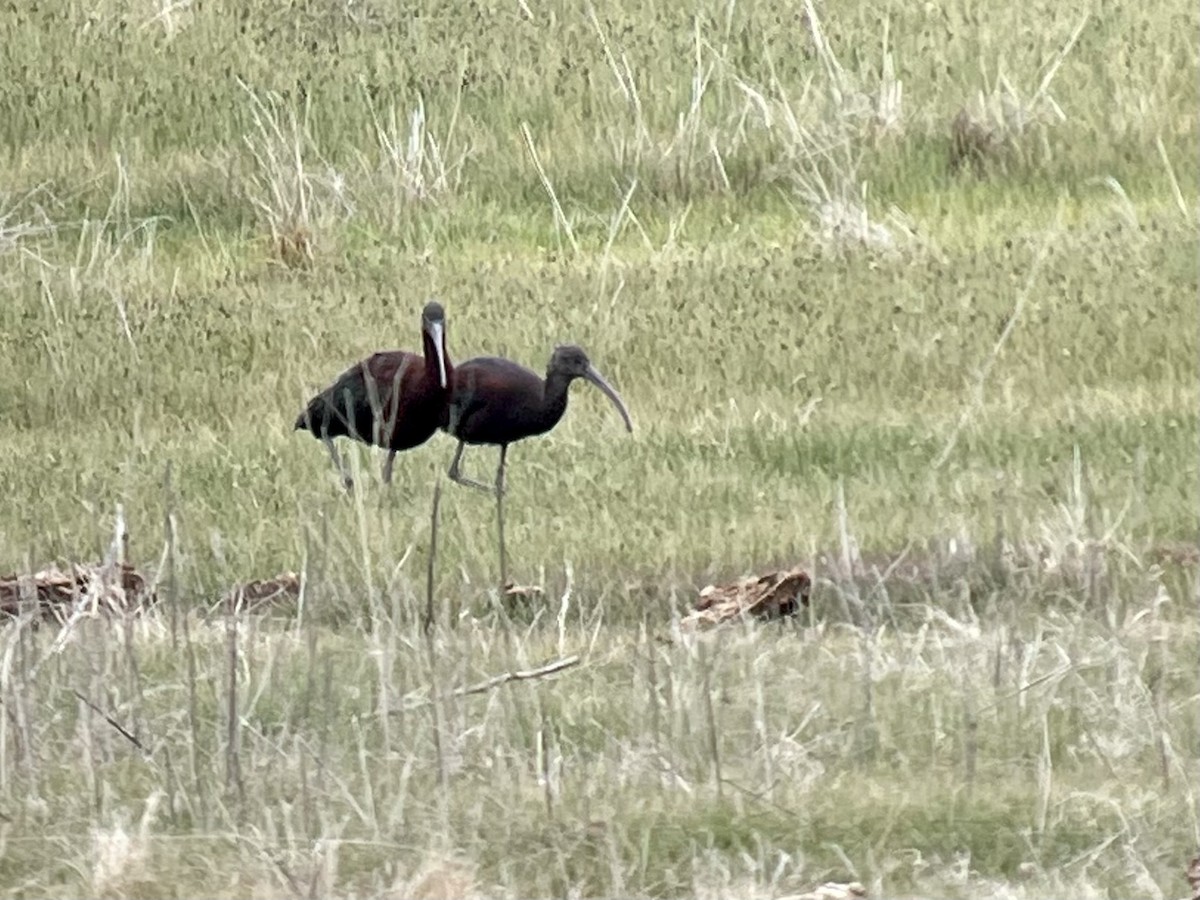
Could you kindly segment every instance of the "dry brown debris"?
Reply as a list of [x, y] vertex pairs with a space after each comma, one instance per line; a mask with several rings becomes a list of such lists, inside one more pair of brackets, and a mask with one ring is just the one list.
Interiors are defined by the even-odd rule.
[[237, 585], [225, 595], [225, 601], [233, 603], [235, 609], [241, 612], [254, 613], [268, 608], [295, 601], [300, 597], [300, 578], [295, 572], [287, 571], [273, 578], [265, 579], [258, 579]]
[[132, 611], [152, 604], [156, 597], [145, 576], [128, 563], [116, 565], [90, 564], [72, 564], [68, 572], [52, 565], [30, 575], [13, 574], [0, 579], [0, 616], [15, 618], [21, 614], [23, 601], [35, 603], [42, 618], [65, 622], [74, 610], [97, 612], [123, 612]]
[[957, 171], [965, 165], [971, 165], [976, 173], [980, 173], [989, 160], [996, 155], [1003, 145], [1003, 141], [995, 129], [963, 107], [951, 122], [951, 138], [950, 165], [951, 171]]
[[1186, 874], [1191, 890], [1191, 900], [1200, 900], [1200, 855], [1198, 855], [1190, 861]]
[[681, 625], [686, 629], [708, 628], [746, 617], [769, 620], [795, 615], [801, 607], [808, 607], [811, 588], [811, 577], [803, 568], [796, 568], [743, 578], [733, 583], [720, 586], [709, 585], [701, 591], [694, 610], [682, 620]]
[[309, 268], [312, 264], [315, 256], [312, 235], [308, 229], [301, 227], [297, 227], [278, 234], [275, 241], [276, 253], [279, 260], [289, 268], [296, 269]]
[[1200, 545], [1183, 541], [1165, 541], [1154, 546], [1150, 552], [1151, 559], [1161, 565], [1175, 565], [1185, 567], [1195, 567], [1200, 565]]
[[545, 594], [542, 587], [535, 585], [520, 585], [510, 580], [504, 586], [501, 598], [504, 607], [510, 615], [529, 611], [531, 602], [540, 598]]

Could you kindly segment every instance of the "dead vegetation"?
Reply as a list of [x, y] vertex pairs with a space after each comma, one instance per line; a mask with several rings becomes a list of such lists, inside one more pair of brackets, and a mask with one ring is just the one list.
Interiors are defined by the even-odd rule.
[[[823, 580], [845, 604], [847, 594], [889, 607], [908, 602], [922, 603], [931, 595], [952, 588], [975, 600], [1014, 578], [1040, 577], [1064, 585], [1099, 585], [1109, 573], [1108, 547], [1083, 546], [1067, 552], [1048, 543], [983, 549], [962, 538], [907, 548], [898, 554], [866, 556], [823, 553], [814, 560]], [[125, 563], [73, 563], [64, 569], [53, 563], [31, 574], [14, 573], [0, 578], [0, 616], [15, 619], [35, 604], [40, 618], [63, 623], [73, 614], [138, 612], [157, 602], [157, 576]], [[745, 619], [767, 621], [790, 617], [809, 607], [814, 580], [807, 569], [798, 566], [706, 586], [680, 624], [684, 630], [703, 630]], [[273, 577], [237, 582], [209, 605], [209, 614], [231, 610], [240, 614], [257, 615], [293, 609], [302, 593], [303, 576], [289, 569]], [[1167, 541], [1153, 545], [1145, 553], [1151, 564], [1192, 569], [1200, 566], [1200, 547], [1185, 541]], [[511, 614], [545, 599], [542, 585], [507, 582], [501, 598]], [[647, 596], [655, 595], [659, 587], [646, 583]], [[855, 609], [844, 612], [853, 620]]]
[[949, 165], [951, 172], [957, 172], [969, 165], [976, 174], [982, 174], [988, 161], [996, 156], [1002, 142], [997, 133], [964, 106], [952, 120], [950, 128], [951, 138]]
[[1039, 152], [1048, 156], [1048, 129], [1064, 120], [1063, 114], [1052, 101], [1045, 97], [1036, 109], [1025, 103], [1006, 81], [990, 95], [979, 94], [974, 102], [961, 107], [950, 123], [949, 170], [954, 173], [968, 168], [978, 177], [994, 171], [1002, 172]]
[[290, 605], [299, 599], [301, 587], [301, 577], [293, 571], [287, 571], [273, 578], [252, 580], [235, 586], [221, 599], [227, 608], [250, 614], [264, 612], [282, 605]]
[[157, 598], [151, 581], [130, 564], [73, 564], [65, 571], [53, 565], [28, 575], [14, 574], [0, 578], [0, 615], [16, 619], [26, 610], [36, 610], [37, 617], [62, 624], [74, 613], [110, 614], [137, 611], [152, 605]]
[[1003, 168], [1040, 151], [1042, 156], [1049, 156], [1048, 130], [1066, 121], [1065, 113], [1048, 90], [1064, 61], [1078, 41], [1090, 18], [1090, 13], [1085, 13], [1065, 43], [1049, 61], [1036, 88], [1025, 95], [1002, 73], [989, 91], [981, 91], [957, 112], [950, 124], [950, 169], [957, 172], [968, 165], [978, 176], [993, 167]]
[[528, 602], [543, 596], [544, 590], [541, 586], [535, 585], [520, 585], [510, 580], [506, 584], [504, 588], [504, 597], [511, 602], [521, 601]]
[[[15, 620], [27, 610], [36, 610], [38, 618], [63, 624], [74, 614], [122, 614], [140, 612], [157, 602], [155, 580], [130, 564], [77, 563], [64, 570], [53, 564], [30, 574], [13, 573], [0, 579], [0, 616]], [[302, 581], [297, 573], [288, 571], [272, 578], [253, 580], [235, 585], [221, 597], [218, 606], [249, 614], [262, 613], [298, 601]]]
[[695, 630], [704, 629], [747, 618], [770, 620], [796, 615], [802, 607], [808, 608], [812, 583], [811, 576], [803, 569], [798, 567], [757, 576], [746, 577], [725, 585], [709, 585], [701, 591], [694, 610], [681, 621], [681, 628]]

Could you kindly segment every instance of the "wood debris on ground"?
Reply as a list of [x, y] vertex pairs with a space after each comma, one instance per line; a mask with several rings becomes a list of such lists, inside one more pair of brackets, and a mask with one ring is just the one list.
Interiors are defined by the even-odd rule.
[[1149, 555], [1154, 562], [1163, 565], [1176, 565], [1186, 567], [1195, 567], [1200, 566], [1200, 545], [1183, 541], [1163, 541], [1151, 548]]
[[519, 585], [514, 582], [510, 581], [505, 584], [503, 595], [506, 601], [510, 603], [517, 601], [517, 600], [528, 601], [535, 599], [543, 595], [544, 591], [542, 587], [535, 585]]
[[129, 563], [115, 564], [72, 564], [67, 571], [52, 565], [29, 575], [14, 574], [0, 578], [0, 616], [15, 618], [20, 615], [25, 604], [35, 604], [40, 617], [63, 622], [74, 612], [128, 612], [154, 603], [155, 595], [146, 577]]
[[951, 140], [949, 164], [951, 172], [955, 172], [969, 164], [976, 174], [982, 174], [986, 166], [1003, 148], [1004, 142], [1001, 136], [983, 120], [964, 107], [957, 114], [950, 124], [950, 134]]
[[854, 900], [867, 897], [867, 892], [861, 883], [853, 882], [843, 884], [831, 882], [827, 882], [819, 886], [812, 891], [797, 896], [793, 900]]
[[747, 617], [769, 620], [795, 615], [802, 607], [808, 607], [811, 588], [811, 576], [802, 568], [798, 567], [757, 576], [746, 577], [724, 586], [709, 585], [702, 590], [694, 609], [680, 622], [683, 629], [705, 629]]
[[286, 571], [273, 578], [254, 580], [236, 585], [223, 597], [222, 604], [227, 606], [231, 601], [237, 612], [254, 613], [298, 600], [300, 593], [301, 582], [298, 574], [292, 571]]

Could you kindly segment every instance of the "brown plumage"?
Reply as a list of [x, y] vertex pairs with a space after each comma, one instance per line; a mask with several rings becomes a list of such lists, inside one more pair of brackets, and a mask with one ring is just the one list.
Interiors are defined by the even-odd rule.
[[[465, 362], [455, 369], [441, 427], [459, 441], [448, 475], [451, 479], [461, 484], [492, 492], [496, 496], [501, 558], [501, 582], [507, 580], [503, 530], [503, 501], [506, 455], [509, 444], [548, 432], [560, 421], [567, 407], [569, 385], [580, 377], [597, 386], [616, 407], [630, 433], [634, 429], [627, 408], [617, 392], [591, 364], [585, 352], [579, 346], [565, 345], [556, 348], [549, 362], [544, 380], [532, 371], [510, 360], [496, 357], [480, 357]], [[462, 455], [467, 444], [474, 445], [488, 444], [500, 446], [500, 455], [494, 486], [490, 488], [463, 475], [460, 470]]]
[[384, 483], [390, 483], [395, 453], [424, 444], [442, 424], [454, 370], [445, 345], [445, 313], [439, 302], [429, 302], [422, 312], [423, 355], [401, 350], [377, 352], [346, 370], [328, 387], [312, 398], [295, 421], [295, 430], [306, 430], [324, 442], [347, 490], [353, 488], [353, 482], [343, 465], [332, 439], [342, 436], [388, 450], [381, 473]]

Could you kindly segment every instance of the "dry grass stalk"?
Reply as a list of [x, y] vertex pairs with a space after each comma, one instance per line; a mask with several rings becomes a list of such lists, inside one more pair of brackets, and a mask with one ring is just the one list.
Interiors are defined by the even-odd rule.
[[[512, 682], [538, 680], [579, 666], [583, 658], [577, 653], [548, 662], [532, 669], [510, 671], [501, 673], [474, 684], [457, 688], [450, 692], [455, 697], [482, 694]], [[391, 709], [390, 714], [399, 715], [410, 709], [421, 707], [435, 701], [423, 697], [419, 699], [405, 698], [401, 704]]]
[[828, 882], [819, 886], [812, 891], [799, 895], [795, 900], [852, 900], [852, 898], [867, 898], [867, 892], [860, 882], [840, 883]]
[[1049, 92], [1049, 88], [1066, 57], [1074, 47], [1090, 17], [1090, 13], [1085, 13], [1066, 42], [1053, 57], [1036, 89], [1027, 98], [1002, 74], [996, 85], [989, 93], [979, 92], [973, 104], [961, 108], [951, 123], [950, 169], [955, 172], [968, 163], [978, 175], [990, 164], [1004, 165], [1011, 160], [1018, 159], [1026, 152], [1032, 139], [1040, 138], [1044, 145], [1048, 129], [1065, 121], [1067, 117]]
[[681, 626], [686, 629], [709, 628], [746, 617], [769, 620], [795, 615], [801, 607], [808, 608], [811, 589], [811, 577], [803, 568], [796, 568], [743, 578], [733, 583], [720, 586], [709, 585], [701, 591], [694, 610], [682, 620]]
[[581, 658], [578, 654], [559, 659], [530, 670], [520, 670], [503, 673], [492, 677], [473, 685], [455, 690], [454, 695], [461, 696], [483, 693], [505, 684], [515, 681], [523, 681], [540, 679], [576, 666], [581, 662]]

